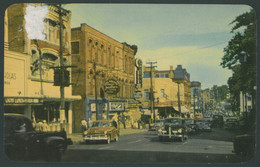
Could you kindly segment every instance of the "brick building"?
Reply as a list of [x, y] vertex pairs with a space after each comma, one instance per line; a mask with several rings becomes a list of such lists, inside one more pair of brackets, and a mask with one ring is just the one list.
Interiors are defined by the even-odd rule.
[[[72, 50], [72, 65], [75, 66], [72, 71], [73, 95], [80, 95], [83, 99], [74, 103], [74, 108], [76, 111], [74, 117], [74, 131], [80, 131], [80, 121], [85, 118], [89, 124], [92, 120], [99, 119], [118, 119], [118, 114], [129, 114], [128, 107], [128, 101], [132, 99], [135, 88], [135, 56], [137, 49], [136, 45], [131, 46], [126, 43], [121, 43], [86, 24], [81, 24], [81, 26], [71, 30], [72, 36], [71, 42]], [[105, 82], [112, 78], [117, 84], [119, 88], [119, 92], [112, 95], [107, 93], [104, 89]]]

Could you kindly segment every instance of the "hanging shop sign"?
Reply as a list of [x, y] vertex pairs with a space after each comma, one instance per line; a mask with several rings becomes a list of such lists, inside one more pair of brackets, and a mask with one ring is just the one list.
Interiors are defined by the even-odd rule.
[[120, 90], [120, 88], [118, 82], [114, 79], [109, 79], [105, 82], [104, 86], [104, 90], [107, 94], [112, 95], [113, 95], [117, 94]]
[[5, 104], [43, 104], [43, 100], [41, 99], [36, 98], [32, 98], [16, 97], [5, 97]]
[[125, 108], [125, 103], [121, 102], [110, 102], [110, 111], [123, 111]]

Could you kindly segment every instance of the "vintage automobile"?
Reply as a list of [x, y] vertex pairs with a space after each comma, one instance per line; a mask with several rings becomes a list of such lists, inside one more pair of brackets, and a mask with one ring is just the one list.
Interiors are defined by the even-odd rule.
[[224, 123], [224, 119], [223, 115], [213, 115], [212, 122], [212, 127], [223, 127]]
[[253, 156], [255, 153], [255, 135], [251, 133], [252, 134], [248, 133], [250, 134], [237, 135], [237, 137], [236, 135], [233, 141], [233, 148], [234, 148], [233, 152], [237, 153], [235, 154], [240, 154], [248, 156]]
[[195, 120], [191, 118], [187, 118], [186, 120], [185, 118], [185, 122], [187, 126], [187, 133], [190, 134], [196, 134], [198, 131], [198, 127], [195, 122]]
[[238, 128], [239, 128], [239, 123], [238, 119], [234, 118], [227, 118], [224, 124], [224, 129], [229, 130], [234, 130]]
[[159, 129], [158, 128], [158, 133], [159, 141], [161, 141], [165, 139], [175, 140], [176, 138], [181, 139], [179, 140], [183, 142], [183, 141], [188, 138], [187, 133], [187, 127], [185, 123], [185, 119], [177, 117], [172, 117], [174, 118], [169, 118], [165, 119], [164, 124], [164, 126]]
[[113, 125], [112, 125], [113, 123], [107, 120], [98, 120], [93, 122], [91, 128], [85, 131], [84, 130], [83, 138], [86, 143], [90, 142], [99, 141], [105, 141], [108, 145], [112, 140], [117, 141], [119, 140], [119, 130]]
[[149, 127], [149, 131], [157, 131], [162, 125], [163, 127], [163, 124], [164, 120], [156, 120], [155, 123], [150, 124]]
[[211, 123], [207, 120], [209, 119], [207, 119], [201, 118], [203, 119], [198, 119], [196, 122], [197, 127], [198, 125], [198, 130], [202, 132], [204, 131], [207, 132], [211, 132], [212, 128], [211, 130]]
[[44, 160], [51, 161], [60, 161], [62, 155], [66, 150], [68, 144], [72, 144], [71, 140], [67, 139], [67, 135], [65, 131], [55, 132], [38, 132], [34, 130], [32, 123], [30, 119], [22, 115], [16, 114], [4, 114], [4, 144], [5, 152], [7, 156], [10, 160], [17, 161], [26, 161], [40, 159], [44, 158]]

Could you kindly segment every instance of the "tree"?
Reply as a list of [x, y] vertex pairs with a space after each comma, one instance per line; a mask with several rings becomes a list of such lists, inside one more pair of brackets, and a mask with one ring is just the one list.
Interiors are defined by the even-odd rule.
[[[253, 9], [248, 12], [246, 12], [236, 17], [234, 21], [230, 23], [234, 25], [231, 31], [234, 35], [227, 45], [224, 49], [224, 55], [222, 58], [221, 66], [224, 68], [227, 68], [233, 71], [233, 75], [229, 78], [228, 83], [230, 91], [232, 97], [232, 108], [238, 110], [239, 108], [239, 95], [240, 91], [246, 92], [254, 96], [254, 87], [256, 84], [256, 25], [256, 17], [255, 12]], [[247, 58], [245, 62], [239, 62], [239, 54], [243, 51], [247, 54]]]

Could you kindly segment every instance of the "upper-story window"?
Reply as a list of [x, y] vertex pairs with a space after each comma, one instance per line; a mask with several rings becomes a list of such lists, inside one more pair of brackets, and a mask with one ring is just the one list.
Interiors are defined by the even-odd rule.
[[169, 74], [166, 74], [162, 73], [161, 74], [157, 74], [156, 73], [155, 78], [169, 78]]
[[143, 78], [150, 78], [151, 76], [151, 72], [149, 71], [145, 71], [144, 74]]
[[71, 50], [72, 54], [79, 54], [79, 42], [71, 42]]
[[148, 89], [144, 89], [144, 98], [148, 99], [149, 98], [149, 94]]

